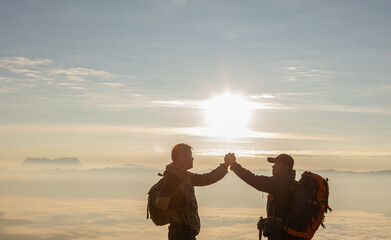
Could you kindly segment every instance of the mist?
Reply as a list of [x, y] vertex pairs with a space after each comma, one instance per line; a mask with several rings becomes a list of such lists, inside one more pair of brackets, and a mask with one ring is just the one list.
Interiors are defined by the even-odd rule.
[[[167, 235], [167, 226], [157, 227], [151, 221], [146, 219], [146, 202], [148, 189], [161, 177], [156, 174], [164, 170], [129, 164], [118, 167], [80, 170], [58, 169], [24, 170], [0, 170], [0, 239], [139, 239], [143, 238], [164, 239]], [[389, 204], [391, 196], [387, 186], [391, 179], [391, 171], [365, 172], [343, 172], [332, 170], [319, 170], [315, 172], [329, 179], [330, 191], [329, 205], [335, 210], [327, 215], [325, 223], [328, 228], [318, 230], [314, 239], [340, 238], [345, 239], [365, 239], [369, 236], [387, 240], [391, 227], [391, 208]], [[266, 195], [247, 185], [230, 171], [226, 177], [214, 185], [195, 188], [199, 205], [202, 228], [198, 239], [257, 239], [256, 223], [259, 216], [265, 216]], [[270, 169], [252, 170], [257, 174], [271, 175]], [[297, 170], [297, 180], [303, 171]]]

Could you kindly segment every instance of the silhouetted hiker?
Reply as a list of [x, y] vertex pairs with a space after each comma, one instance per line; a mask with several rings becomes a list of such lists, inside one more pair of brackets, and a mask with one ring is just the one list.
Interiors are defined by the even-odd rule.
[[232, 153], [225, 155], [225, 162], [231, 165], [230, 169], [239, 177], [248, 184], [260, 191], [269, 193], [267, 203], [267, 213], [268, 219], [263, 222], [264, 226], [263, 231], [264, 236], [267, 236], [269, 240], [304, 239], [289, 235], [283, 230], [283, 222], [287, 217], [292, 204], [293, 194], [292, 188], [295, 184], [295, 170], [293, 170], [294, 160], [290, 155], [285, 154], [281, 154], [274, 158], [270, 157], [266, 160], [271, 163], [275, 163], [272, 167], [272, 177], [257, 175], [246, 169], [236, 162], [236, 156]]
[[186, 144], [181, 143], [174, 146], [171, 153], [172, 163], [166, 166], [166, 169], [164, 173], [165, 182], [156, 199], [156, 206], [161, 209], [166, 210], [175, 210], [170, 222], [168, 237], [169, 240], [194, 240], [200, 230], [200, 221], [198, 213], [198, 207], [194, 191], [194, 186], [203, 186], [212, 184], [223, 178], [227, 173], [229, 164], [223, 163], [211, 172], [203, 174], [197, 174], [186, 171], [193, 167], [192, 147]]

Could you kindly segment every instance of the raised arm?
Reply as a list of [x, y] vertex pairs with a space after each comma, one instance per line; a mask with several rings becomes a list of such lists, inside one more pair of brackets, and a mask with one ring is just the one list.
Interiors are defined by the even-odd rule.
[[276, 185], [274, 179], [271, 177], [264, 176], [260, 175], [256, 175], [254, 174], [250, 171], [246, 169], [236, 162], [233, 162], [230, 168], [235, 174], [245, 182], [256, 189], [263, 192], [272, 193], [276, 190]]
[[228, 172], [228, 164], [224, 163], [223, 163], [215, 169], [208, 173], [202, 174], [190, 173], [189, 171], [190, 177], [194, 186], [203, 186], [212, 184], [218, 181], [224, 177]]

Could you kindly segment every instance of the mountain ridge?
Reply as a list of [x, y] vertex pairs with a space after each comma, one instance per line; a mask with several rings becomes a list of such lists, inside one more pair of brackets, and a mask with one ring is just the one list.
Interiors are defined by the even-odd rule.
[[41, 158], [37, 158], [27, 157], [23, 162], [20, 167], [29, 168], [63, 168], [67, 169], [72, 168], [81, 168], [81, 164], [78, 158], [74, 157], [66, 157], [53, 159], [45, 158], [46, 157]]

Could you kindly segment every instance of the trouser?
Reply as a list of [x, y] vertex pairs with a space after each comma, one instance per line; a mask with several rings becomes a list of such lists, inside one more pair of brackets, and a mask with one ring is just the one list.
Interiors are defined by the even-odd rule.
[[192, 230], [185, 226], [173, 223], [171, 223], [168, 228], [168, 239], [171, 240], [196, 240], [193, 230]]
[[279, 235], [275, 236], [271, 235], [273, 236], [268, 236], [268, 240], [305, 240], [307, 239], [296, 237], [291, 235], [285, 236], [287, 235], [283, 236]]
[[277, 236], [270, 236], [269, 235], [268, 240], [283, 240], [283, 239]]
[[[282, 221], [275, 220], [274, 218], [263, 218], [261, 217], [258, 222], [257, 226], [260, 234], [264, 233], [264, 236], [267, 236], [268, 240], [306, 240], [306, 239], [287, 234], [287, 232], [283, 231], [283, 226]], [[259, 239], [263, 238], [259, 235]]]
[[281, 235], [281, 234], [279, 235], [272, 235], [268, 236], [268, 240], [287, 240], [286, 235]]

